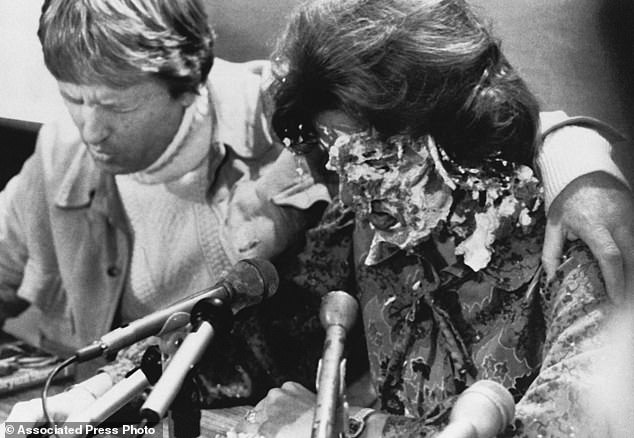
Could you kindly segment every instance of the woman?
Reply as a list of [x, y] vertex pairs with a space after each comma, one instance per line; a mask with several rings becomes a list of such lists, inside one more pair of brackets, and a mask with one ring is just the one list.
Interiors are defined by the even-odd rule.
[[[530, 166], [544, 139], [594, 139], [610, 130], [585, 118], [591, 129], [574, 126], [579, 120], [553, 114], [540, 114], [534, 97], [504, 57], [498, 43], [464, 1], [457, 0], [324, 0], [303, 4], [292, 17], [276, 56], [278, 78], [273, 123], [278, 135], [299, 152], [322, 147], [327, 170], [338, 184], [337, 196], [318, 228], [309, 232], [307, 248], [294, 279], [319, 293], [342, 288], [356, 294], [360, 302], [372, 382], [377, 399], [372, 412], [352, 407], [353, 418], [359, 411], [365, 424], [360, 436], [430, 436], [444, 427], [456, 396], [478, 379], [492, 379], [509, 389], [518, 405], [516, 419], [506, 432], [509, 436], [604, 436], [606, 431], [586, 421], [583, 382], [598, 356], [599, 329], [611, 310], [599, 269], [587, 248], [578, 242], [566, 248], [565, 259], [549, 282], [540, 264], [545, 224], [543, 191]], [[233, 431], [271, 436], [308, 436], [314, 397], [296, 384], [287, 384], [269, 394]], [[615, 178], [593, 175], [617, 191], [626, 190]], [[548, 187], [546, 204], [553, 201], [553, 189]]]

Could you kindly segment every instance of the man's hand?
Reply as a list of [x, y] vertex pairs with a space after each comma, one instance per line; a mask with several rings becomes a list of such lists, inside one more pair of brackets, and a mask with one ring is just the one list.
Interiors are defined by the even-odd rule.
[[632, 192], [622, 183], [614, 177], [604, 172], [594, 172], [580, 177], [571, 182], [554, 200], [548, 213], [542, 260], [548, 277], [552, 278], [561, 261], [562, 251], [566, 238], [579, 238], [589, 247], [599, 264], [609, 296], [618, 304], [622, 303], [626, 297], [634, 297], [634, 198]]
[[286, 382], [281, 387], [270, 390], [266, 397], [262, 400], [227, 434], [227, 438], [257, 437], [270, 438], [310, 438], [312, 421], [314, 413], [315, 394], [295, 382]]
[[[47, 399], [47, 407], [52, 420], [56, 422], [63, 422], [70, 414], [75, 409], [85, 407], [96, 400], [91, 393], [80, 387], [75, 387], [68, 391], [52, 396]], [[4, 424], [13, 423], [15, 433], [10, 434], [10, 438], [25, 436], [18, 433], [18, 424], [27, 428], [44, 425], [45, 421], [40, 398], [17, 403], [16, 402]]]

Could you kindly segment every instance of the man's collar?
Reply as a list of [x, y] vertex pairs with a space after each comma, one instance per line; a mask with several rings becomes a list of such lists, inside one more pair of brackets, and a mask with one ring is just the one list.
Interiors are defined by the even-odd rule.
[[[255, 158], [267, 152], [272, 143], [260, 98], [263, 71], [268, 64], [259, 62], [258, 68], [251, 68], [254, 63], [240, 64], [216, 59], [208, 81], [211, 106], [214, 118], [213, 141], [229, 146], [238, 156], [245, 158]], [[103, 208], [107, 207], [105, 200], [110, 190], [115, 188], [108, 180], [113, 180], [112, 176], [104, 173], [97, 167], [79, 138], [79, 134], [74, 127], [73, 137], [77, 137], [78, 146], [81, 150], [75, 154], [65, 174], [55, 199], [57, 206], [64, 208], [78, 208], [87, 207], [95, 202]]]
[[82, 143], [78, 153], [73, 156], [72, 160], [65, 173], [55, 199], [56, 205], [62, 208], [80, 208], [89, 206], [92, 202], [95, 194], [103, 183], [103, 177], [102, 173], [97, 167], [84, 145]]
[[56, 206], [63, 209], [74, 209], [89, 208], [93, 211], [109, 218], [110, 222], [124, 230], [126, 226], [125, 215], [119, 200], [113, 176], [102, 171], [98, 168], [84, 146], [80, 145], [79, 153], [75, 154], [63, 178], [55, 199]]

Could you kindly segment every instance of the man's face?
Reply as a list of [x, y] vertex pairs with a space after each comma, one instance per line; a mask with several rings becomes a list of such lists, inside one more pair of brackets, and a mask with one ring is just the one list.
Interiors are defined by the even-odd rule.
[[123, 174], [136, 172], [146, 168], [159, 158], [173, 138], [180, 124], [185, 107], [191, 103], [193, 95], [187, 94], [176, 99], [171, 97], [165, 85], [156, 80], [150, 79], [126, 88], [111, 88], [101, 85], [80, 85], [58, 81], [59, 89], [72, 118], [80, 133], [82, 139], [97, 165], [104, 171], [114, 174]]

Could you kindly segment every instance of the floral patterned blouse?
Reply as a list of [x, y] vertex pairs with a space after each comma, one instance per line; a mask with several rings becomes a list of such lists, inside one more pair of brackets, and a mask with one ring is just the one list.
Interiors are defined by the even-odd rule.
[[[609, 308], [598, 268], [587, 248], [579, 244], [571, 246], [555, 280], [547, 285], [539, 267], [542, 225], [535, 227], [532, 232], [520, 235], [520, 230], [496, 246], [490, 267], [476, 273], [459, 262], [448, 263], [438, 248], [447, 243], [435, 239], [420, 246], [410, 254], [398, 252], [375, 266], [366, 266], [353, 258], [353, 247], [368, 250], [367, 224], [353, 222], [339, 206], [333, 206], [327, 216], [329, 223], [310, 233], [321, 241], [312, 243], [313, 254], [305, 258], [307, 269], [298, 279], [316, 285], [324, 293], [349, 282], [343, 267], [355, 268], [356, 286], [354, 291], [361, 303], [370, 367], [381, 410], [393, 414], [384, 430], [387, 437], [430, 436], [444, 426], [455, 397], [476, 379], [489, 379], [499, 382], [509, 389], [517, 401], [515, 423], [504, 436], [555, 437], [578, 437], [590, 429], [584, 418], [584, 406], [578, 405], [587, 387], [588, 368], [594, 366], [595, 355], [588, 351], [606, 318]], [[324, 244], [321, 234], [325, 229], [335, 232]], [[332, 273], [340, 275], [338, 285]], [[329, 247], [327, 242], [336, 243], [335, 247]]]
[[[465, 168], [442, 156], [443, 165], [455, 185], [451, 193], [450, 208], [430, 227], [429, 233], [409, 247], [399, 248], [399, 238], [384, 246], [386, 239], [377, 237], [381, 228], [356, 204], [355, 210], [333, 201], [318, 227], [310, 231], [294, 282], [321, 294], [341, 288], [359, 297], [371, 374], [381, 411], [391, 414], [384, 429], [385, 437], [432, 436], [445, 426], [455, 397], [477, 379], [491, 379], [504, 385], [516, 399], [516, 419], [501, 436], [526, 437], [558, 437], [609, 436], [600, 423], [590, 420], [588, 395], [590, 371], [604, 358], [601, 346], [601, 329], [611, 310], [597, 264], [587, 248], [580, 243], [569, 245], [555, 279], [547, 282], [539, 264], [545, 224], [540, 187], [529, 169], [494, 158], [478, 168]], [[348, 156], [334, 163], [335, 167], [357, 159], [375, 161], [366, 151], [355, 158]], [[413, 192], [396, 195], [393, 205], [416, 196]], [[339, 173], [355, 178], [350, 169], [338, 169]], [[362, 172], [364, 184], [372, 172]]]

